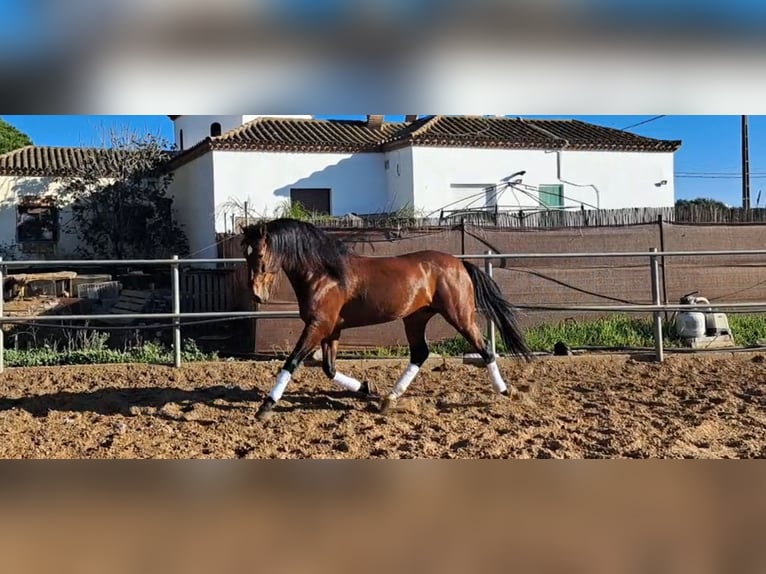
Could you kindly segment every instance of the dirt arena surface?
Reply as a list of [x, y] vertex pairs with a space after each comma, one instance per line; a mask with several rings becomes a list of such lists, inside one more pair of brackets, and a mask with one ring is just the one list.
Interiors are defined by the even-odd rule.
[[[662, 366], [643, 358], [608, 355], [544, 358], [529, 366], [501, 358], [500, 365], [506, 380], [528, 390], [517, 402], [494, 395], [485, 369], [431, 357], [399, 404], [399, 410], [384, 417], [376, 412], [377, 402], [357, 398], [332, 386], [317, 367], [302, 367], [291, 382], [274, 418], [264, 423], [255, 419], [256, 408], [270, 388], [281, 362], [228, 362], [184, 365], [180, 370], [161, 366], [134, 365], [9, 369], [0, 377], [0, 455], [4, 458], [612, 458], [750, 458], [766, 456], [766, 356], [755, 353], [719, 353], [700, 356], [670, 356]], [[381, 393], [390, 389], [405, 366], [406, 360], [338, 361], [339, 371], [378, 383]]]

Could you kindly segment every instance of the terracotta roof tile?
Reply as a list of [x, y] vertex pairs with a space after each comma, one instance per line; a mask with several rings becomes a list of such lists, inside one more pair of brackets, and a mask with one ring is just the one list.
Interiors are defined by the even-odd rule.
[[624, 131], [573, 120], [554, 120], [472, 116], [431, 116], [417, 121], [419, 125], [410, 130], [405, 130], [384, 144], [388, 149], [410, 145], [423, 146], [477, 147], [517, 149], [542, 149], [553, 150], [562, 148], [584, 150], [596, 150], [664, 152], [674, 151], [680, 147], [681, 141], [658, 140], [641, 136]]
[[392, 137], [408, 124], [396, 122], [384, 123], [380, 130], [369, 128], [364, 120], [325, 120], [294, 118], [258, 118], [246, 124], [216, 137], [209, 138], [201, 143], [213, 149], [224, 150], [314, 151], [360, 152], [379, 151], [382, 142]]
[[[172, 169], [210, 150], [244, 150], [353, 153], [382, 151], [410, 146], [430, 146], [509, 149], [560, 149], [610, 151], [672, 152], [680, 147], [681, 141], [652, 139], [624, 131], [575, 120], [529, 119], [501, 117], [433, 115], [420, 118], [412, 122], [384, 122], [379, 129], [373, 129], [363, 120], [326, 120], [295, 118], [259, 118], [216, 137], [208, 137], [189, 149], [171, 154], [176, 158], [168, 165]], [[64, 175], [71, 166], [79, 166], [94, 156], [104, 167], [117, 161], [117, 151], [93, 148], [65, 148], [28, 146], [0, 156], [0, 175]]]
[[105, 174], [111, 173], [113, 168], [127, 152], [120, 150], [93, 148], [67, 147], [33, 146], [26, 146], [7, 153], [0, 155], [0, 175], [33, 176], [60, 176], [70, 174], [72, 170], [95, 161], [99, 167]]
[[658, 151], [663, 152], [674, 151], [680, 147], [681, 142], [677, 140], [660, 140], [637, 135], [626, 131], [605, 127], [576, 120], [524, 120], [542, 132], [550, 134], [568, 143], [567, 149], [613, 150], [622, 151]]

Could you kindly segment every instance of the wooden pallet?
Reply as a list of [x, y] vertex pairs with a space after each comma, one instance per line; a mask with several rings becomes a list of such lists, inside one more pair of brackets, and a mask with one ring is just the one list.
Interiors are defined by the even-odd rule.
[[[143, 313], [149, 305], [153, 295], [152, 291], [144, 291], [123, 289], [120, 293], [119, 301], [109, 310], [109, 314], [119, 315], [122, 314], [134, 314]], [[137, 320], [133, 319], [118, 319], [116, 318], [103, 321], [108, 324], [128, 324]]]

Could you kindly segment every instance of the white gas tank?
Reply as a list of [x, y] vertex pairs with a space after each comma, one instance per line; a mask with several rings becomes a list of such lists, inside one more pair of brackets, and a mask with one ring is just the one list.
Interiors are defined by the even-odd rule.
[[[676, 317], [675, 326], [677, 335], [682, 338], [687, 339], [693, 339], [705, 336], [707, 329], [706, 309], [700, 309], [698, 310], [680, 311]], [[680, 300], [680, 304], [685, 305], [701, 304], [710, 303], [706, 298], [693, 296], [698, 292], [694, 292], [683, 296]]]
[[677, 316], [675, 323], [676, 332], [679, 337], [686, 339], [693, 339], [705, 336], [706, 332], [706, 318], [704, 313], [695, 311], [681, 311]]

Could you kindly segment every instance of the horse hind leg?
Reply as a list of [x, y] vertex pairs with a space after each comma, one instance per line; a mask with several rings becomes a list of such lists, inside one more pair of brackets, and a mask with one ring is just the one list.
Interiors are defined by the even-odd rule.
[[429, 356], [430, 352], [425, 337], [425, 332], [428, 321], [433, 317], [434, 313], [429, 311], [420, 311], [408, 316], [403, 320], [410, 351], [410, 361], [407, 367], [391, 391], [381, 403], [380, 412], [384, 413], [388, 412], [398, 399], [403, 395], [418, 373], [423, 364]]
[[466, 340], [480, 355], [489, 374], [492, 385], [496, 392], [504, 396], [515, 396], [517, 392], [512, 385], [509, 387], [504, 380], [499, 370], [495, 356], [485, 339], [478, 325], [474, 319], [468, 319], [451, 316], [445, 316], [445, 318]]
[[367, 381], [361, 382], [354, 378], [346, 375], [337, 371], [335, 363], [339, 341], [339, 334], [337, 331], [333, 336], [322, 341], [321, 346], [323, 359], [322, 366], [325, 375], [341, 388], [367, 396], [371, 395], [376, 393], [376, 388]]

